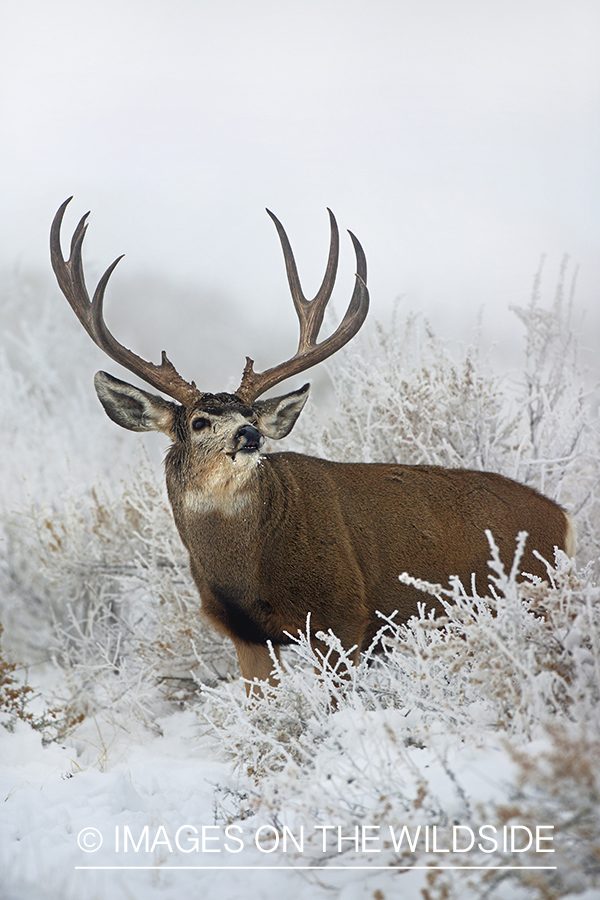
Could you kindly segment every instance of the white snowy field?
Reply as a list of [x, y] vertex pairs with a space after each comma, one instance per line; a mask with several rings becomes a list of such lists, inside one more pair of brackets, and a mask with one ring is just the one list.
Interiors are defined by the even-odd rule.
[[574, 512], [580, 545], [575, 566], [562, 556], [549, 562], [549, 582], [519, 585], [498, 567], [491, 542], [488, 596], [472, 596], [468, 586], [449, 585], [447, 615], [437, 628], [422, 616], [403, 629], [382, 620], [383, 654], [361, 664], [343, 684], [327, 667], [317, 679], [310, 643], [302, 638], [287, 652], [280, 684], [268, 700], [248, 707], [229, 644], [203, 627], [184, 553], [172, 524], [161, 478], [158, 447], [109, 423], [94, 397], [86, 343], [69, 311], [39, 304], [24, 288], [5, 305], [6, 322], [23, 320], [15, 311], [28, 308], [27, 330], [6, 329], [1, 364], [0, 622], [4, 628], [0, 666], [0, 892], [8, 900], [125, 900], [294, 896], [300, 898], [502, 898], [599, 897], [600, 888], [600, 547], [598, 393], [584, 389], [566, 286], [560, 283], [551, 301], [516, 310], [524, 349], [523, 369], [508, 376], [492, 372], [480, 347], [452, 353], [413, 318], [385, 332], [375, 326], [330, 364], [339, 404], [325, 424], [315, 405], [299, 419], [293, 447], [333, 458], [438, 463], [499, 471], [540, 488]]
[[[196, 715], [181, 711], [161, 721], [163, 737], [123, 732], [108, 738], [94, 728], [81, 730], [76, 739], [42, 748], [40, 736], [24, 724], [1, 734], [0, 790], [4, 801], [0, 814], [0, 877], [4, 896], [17, 900], [60, 898], [198, 897], [199, 893], [231, 900], [244, 896], [268, 898], [287, 891], [300, 898], [339, 896], [347, 899], [374, 896], [418, 896], [425, 881], [422, 869], [392, 873], [387, 857], [380, 864], [381, 848], [391, 841], [389, 827], [365, 816], [358, 829], [359, 849], [365, 839], [367, 852], [352, 852], [357, 838], [355, 827], [333, 815], [316, 826], [300, 825], [301, 814], [281, 839], [291, 852], [273, 852], [273, 831], [269, 817], [243, 819], [232, 825], [215, 824], [215, 789], [240, 786], [229, 766], [210, 745], [198, 739]], [[410, 790], [411, 765], [433, 784], [441, 803], [448, 812], [457, 806], [455, 775], [478, 801], [501, 796], [514, 773], [499, 740], [483, 746], [451, 747], [444, 764], [427, 748], [412, 750], [404, 772], [389, 770], [390, 783]], [[429, 831], [431, 847], [452, 848], [452, 827], [439, 826]], [[462, 865], [469, 862], [468, 853], [456, 852], [446, 858], [432, 853], [428, 863]], [[457, 845], [461, 850], [470, 844], [471, 817], [457, 833]], [[320, 860], [324, 825], [331, 826], [326, 833], [329, 850], [327, 861]], [[551, 848], [551, 828], [540, 833], [540, 847]], [[418, 819], [415, 815], [405, 821], [414, 841]], [[516, 846], [524, 847], [526, 831], [515, 831]], [[342, 851], [338, 853], [338, 825], [342, 828]], [[451, 779], [443, 768], [450, 763], [455, 771]], [[539, 865], [551, 858], [539, 855]], [[297, 852], [303, 838], [305, 853]], [[421, 857], [414, 865], [428, 864]], [[395, 826], [396, 840], [402, 828]]]

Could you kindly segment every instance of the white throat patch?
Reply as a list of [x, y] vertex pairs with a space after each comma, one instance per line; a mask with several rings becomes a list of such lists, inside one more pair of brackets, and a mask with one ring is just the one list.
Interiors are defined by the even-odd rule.
[[189, 510], [199, 515], [218, 511], [224, 515], [233, 516], [246, 510], [251, 503], [252, 493], [250, 482], [257, 466], [261, 465], [261, 458], [256, 454], [248, 455], [236, 454], [235, 459], [227, 458], [225, 465], [221, 464], [204, 476], [201, 484], [188, 487], [184, 492], [183, 505]]

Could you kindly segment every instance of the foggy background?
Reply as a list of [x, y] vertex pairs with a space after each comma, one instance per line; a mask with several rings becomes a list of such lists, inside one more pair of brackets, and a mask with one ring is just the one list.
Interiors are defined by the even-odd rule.
[[[599, 179], [600, 6], [595, 2], [443, 0], [255, 0], [52, 0], [0, 3], [1, 131], [0, 270], [11, 299], [2, 326], [37, 315], [37, 303], [55, 295], [57, 322], [65, 324], [67, 339], [89, 343], [90, 372], [102, 366], [124, 377], [88, 340], [54, 285], [48, 258], [48, 232], [55, 210], [67, 196], [75, 195], [65, 220], [64, 248], [80, 215], [92, 209], [85, 256], [89, 287], [116, 256], [125, 253], [107, 292], [106, 318], [121, 341], [155, 362], [164, 347], [184, 377], [211, 391], [237, 387], [246, 353], [263, 369], [295, 351], [297, 330], [276, 232], [263, 207], [270, 207], [284, 223], [294, 248], [305, 293], [312, 298], [322, 278], [328, 251], [327, 205], [335, 211], [342, 234], [342, 252], [334, 305], [341, 316], [353, 289], [354, 259], [346, 227], [356, 232], [368, 256], [371, 320], [388, 321], [395, 300], [429, 318], [440, 337], [469, 341], [483, 306], [483, 339], [496, 343], [496, 359], [509, 365], [522, 334], [507, 305], [527, 303], [542, 254], [546, 256], [542, 295], [550, 303], [564, 253], [578, 271], [576, 306], [589, 364], [596, 365], [600, 342]], [[28, 303], [19, 300], [18, 285], [27, 284]]]

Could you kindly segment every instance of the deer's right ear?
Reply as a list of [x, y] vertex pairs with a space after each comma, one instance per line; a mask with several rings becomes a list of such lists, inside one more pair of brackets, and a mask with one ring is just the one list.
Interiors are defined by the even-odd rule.
[[109, 418], [121, 426], [133, 431], [159, 431], [170, 434], [174, 419], [176, 406], [160, 397], [139, 389], [100, 370], [94, 377], [94, 384], [99, 398]]

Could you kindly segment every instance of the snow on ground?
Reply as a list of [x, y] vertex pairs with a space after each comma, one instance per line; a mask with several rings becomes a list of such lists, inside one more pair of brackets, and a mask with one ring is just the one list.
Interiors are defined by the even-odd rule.
[[[330, 897], [332, 885], [345, 900], [364, 896], [367, 885], [362, 877], [354, 892], [355, 875], [349, 870], [316, 875], [267, 868], [284, 863], [256, 850], [253, 840], [256, 828], [241, 830], [239, 824], [227, 837], [224, 825], [214, 825], [214, 786], [232, 781], [228, 764], [211, 758], [210, 749], [198, 742], [196, 716], [179, 712], [162, 723], [166, 736], [118, 735], [109, 746], [41, 746], [39, 735], [23, 724], [12, 735], [0, 728], [0, 880], [0, 896], [9, 900], [128, 900], [132, 898], [197, 898], [199, 894], [229, 900], [250, 896], [259, 900], [289, 891], [299, 898]], [[179, 835], [179, 845], [188, 850], [205, 825], [205, 851], [187, 853], [176, 848], [177, 830], [185, 826], [193, 826], [198, 834], [185, 828]], [[374, 873], [371, 886], [397, 879], [396, 875]], [[94, 847], [100, 832], [103, 845], [95, 852], [81, 850], [78, 841]], [[403, 884], [421, 882], [421, 872], [402, 877]], [[129, 842], [127, 852], [123, 845], [127, 828], [139, 850]], [[196, 871], [168, 870], [169, 866], [200, 866]], [[82, 866], [116, 867], [112, 871], [76, 868]], [[129, 866], [165, 868], [129, 870], [118, 867]], [[148, 846], [143, 840], [145, 826], [149, 836]], [[117, 829], [120, 846], [115, 848]], [[237, 853], [243, 839], [245, 848]], [[291, 866], [302, 864], [290, 859]]]
[[[235, 826], [215, 825], [215, 789], [217, 785], [235, 788], [236, 778], [229, 763], [215, 758], [215, 749], [207, 738], [198, 739], [198, 718], [190, 711], [176, 713], [160, 721], [164, 736], [150, 736], [141, 730], [114, 734], [111, 741], [87, 728], [89, 740], [81, 732], [73, 744], [42, 746], [39, 734], [21, 722], [12, 734], [0, 728], [0, 896], [8, 900], [130, 900], [210, 897], [231, 900], [249, 896], [259, 900], [291, 893], [300, 900], [334, 896], [347, 900], [373, 896], [420, 896], [424, 872], [377, 872], [377, 853], [335, 856], [318, 872], [299, 869], [312, 861], [295, 853], [296, 845], [289, 836], [290, 855], [270, 853], [256, 849], [255, 836], [261, 825], [271, 832], [264, 821], [237, 822]], [[501, 796], [504, 783], [510, 776], [511, 765], [501, 748], [464, 747], [453, 753], [454, 768], [477, 798]], [[451, 808], [457, 792], [443, 765], [426, 749], [412, 753], [417, 767], [427, 774], [442, 803]], [[365, 833], [370, 851], [378, 846], [376, 828]], [[460, 865], [465, 859], [454, 857], [453, 864]], [[201, 868], [172, 870], [172, 866]], [[115, 867], [109, 870], [79, 867]], [[351, 837], [351, 829], [344, 828], [343, 834]]]
[[[251, 896], [268, 898], [270, 887], [287, 879], [285, 873], [256, 873], [228, 868], [239, 863], [239, 857], [225, 852], [222, 839], [209, 841], [223, 830], [214, 826], [207, 833], [207, 847], [220, 853], [170, 853], [164, 839], [174, 842], [177, 829], [188, 824], [198, 828], [214, 825], [214, 783], [228, 780], [228, 764], [216, 760], [198, 743], [196, 717], [189, 713], [178, 713], [164, 722], [164, 737], [116, 734], [108, 746], [90, 741], [89, 745], [41, 746], [40, 736], [26, 725], [20, 725], [14, 735], [0, 729], [0, 794], [4, 802], [0, 808], [0, 895], [11, 900], [83, 900], [101, 898], [197, 897], [200, 892], [228, 900], [246, 895], [251, 884]], [[150, 866], [163, 864], [225, 866], [226, 870], [183, 871], [127, 870], [100, 871], [76, 869], [81, 866]], [[115, 850], [115, 828], [120, 830], [122, 843], [127, 827], [136, 842], [146, 826], [150, 826], [150, 849], [157, 834], [160, 842], [147, 854], [143, 843], [138, 854], [130, 844], [127, 852]], [[97, 840], [97, 834], [87, 830], [96, 829], [104, 840], [98, 852], [83, 851], [77, 842]], [[257, 864], [254, 856], [246, 864]]]

